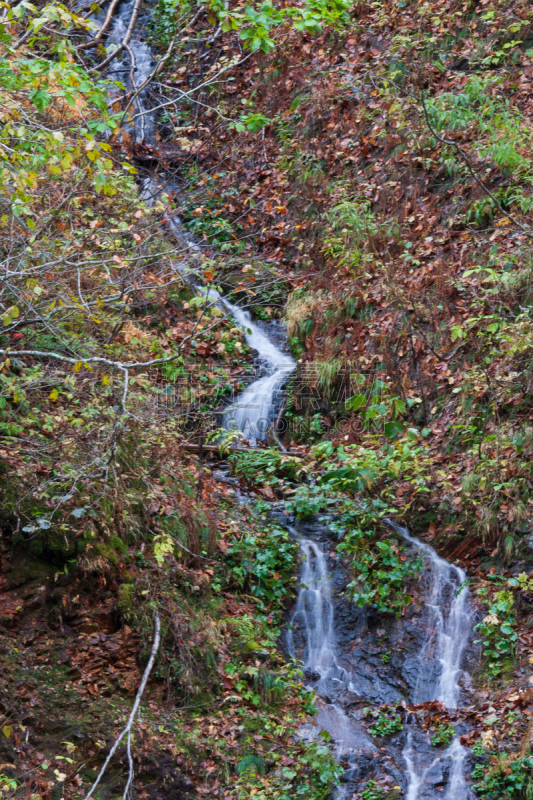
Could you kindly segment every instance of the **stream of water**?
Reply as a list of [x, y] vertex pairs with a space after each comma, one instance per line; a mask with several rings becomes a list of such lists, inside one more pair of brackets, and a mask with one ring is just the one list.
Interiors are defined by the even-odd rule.
[[[352, 700], [359, 697], [354, 683], [356, 676], [340, 665], [335, 632], [335, 604], [326, 554], [314, 539], [299, 537], [302, 562], [299, 592], [288, 634], [288, 649], [294, 655], [302, 658], [306, 675], [321, 699], [316, 728], [330, 732], [335, 745], [337, 757], [349, 766], [346, 776], [357, 776], [361, 761], [371, 761], [380, 754], [361, 721], [347, 711]], [[415, 658], [416, 684], [410, 701], [414, 703], [438, 700], [449, 708], [456, 708], [459, 701], [463, 672], [460, 664], [473, 625], [464, 571], [439, 557], [431, 547], [414, 538], [401, 526], [391, 522], [390, 526], [420, 553], [426, 568], [427, 588], [425, 599], [427, 614], [426, 636]], [[268, 334], [268, 328], [252, 321], [249, 313], [213, 290], [197, 285], [197, 290], [207, 295], [209, 300], [230, 314], [245, 333], [247, 344], [258, 353], [260, 375], [222, 415], [225, 429], [240, 431], [252, 445], [265, 438], [280, 405], [283, 385], [296, 366], [295, 361], [278, 346]], [[448, 748], [429, 762], [420, 763], [416, 739], [421, 735], [410, 725], [402, 755], [407, 778], [406, 800], [425, 800], [438, 797], [447, 800], [466, 800], [469, 791], [464, 776], [465, 751], [457, 735]], [[141, 34], [134, 34], [128, 46], [108, 72], [108, 77], [124, 82], [127, 91], [135, 90], [148, 76], [154, 65], [153, 53]], [[135, 112], [141, 115], [127, 130], [135, 143], [153, 142], [156, 130], [155, 115], [149, 109], [147, 93], [143, 90], [135, 102]], [[133, 10], [134, 0], [128, 0], [119, 5], [108, 34], [108, 52], [124, 39]], [[435, 795], [426, 785], [428, 776], [438, 762], [449, 764], [445, 788]], [[170, 223], [176, 237], [196, 249], [177, 218]], [[338, 799], [351, 796], [345, 782], [338, 790]], [[295, 641], [295, 631], [301, 631], [303, 650]], [[148, 181], [145, 191], [153, 189]]]
[[[266, 326], [262, 327], [253, 321], [248, 311], [231, 302], [212, 288], [197, 284], [195, 288], [200, 293], [206, 295], [208, 300], [232, 316], [238, 326], [244, 331], [247, 344], [258, 354], [257, 364], [260, 377], [249, 385], [233, 404], [226, 408], [222, 416], [223, 427], [227, 430], [240, 431], [253, 447], [266, 438], [282, 398], [281, 389], [297, 365], [289, 354], [283, 352], [265, 332]], [[108, 71], [108, 77], [123, 82], [126, 92], [137, 89], [150, 74], [155, 63], [151, 49], [142, 36], [134, 33], [127, 48]], [[137, 143], [154, 143], [156, 130], [155, 114], [149, 111], [147, 91], [143, 90], [135, 102], [135, 113], [140, 116], [127, 129], [132, 140]], [[129, 0], [119, 5], [111, 26], [108, 41], [108, 53], [123, 40], [129, 24], [135, 0]], [[183, 228], [180, 220], [177, 216], [169, 222], [171, 232], [177, 240], [196, 251], [200, 249]], [[158, 187], [153, 178], [148, 178], [144, 183], [142, 191], [148, 202], [158, 194]]]
[[[372, 746], [360, 722], [345, 712], [343, 704], [354, 690], [352, 675], [338, 663], [338, 650], [335, 638], [335, 608], [325, 553], [316, 542], [302, 537], [300, 545], [302, 563], [297, 603], [289, 626], [288, 648], [291, 655], [302, 658], [306, 675], [323, 702], [319, 703], [318, 726], [332, 734], [338, 758], [348, 762], [349, 770], [355, 770], [359, 761], [372, 753]], [[463, 675], [461, 661], [472, 627], [472, 613], [469, 606], [469, 594], [464, 571], [440, 558], [432, 548], [413, 537], [402, 527], [390, 521], [389, 525], [420, 553], [426, 568], [427, 589], [425, 599], [427, 614], [426, 635], [420, 650], [416, 655], [417, 675], [414, 692], [409, 701], [416, 703], [437, 700], [449, 708], [457, 708], [460, 692], [460, 682]], [[402, 752], [407, 774], [406, 800], [416, 800], [437, 797], [447, 800], [466, 800], [469, 792], [464, 776], [465, 749], [457, 735], [446, 749], [428, 761], [426, 747], [423, 758], [418, 756], [417, 741], [421, 733], [409, 724], [406, 742]], [[445, 765], [446, 783], [444, 794], [442, 786], [434, 793], [426, 781], [439, 765]], [[295, 644], [295, 631], [301, 629], [303, 645], [299, 650]], [[348, 798], [347, 788], [339, 787], [338, 798]]]
[[[466, 581], [466, 574], [462, 569], [445, 561], [428, 545], [411, 536], [405, 528], [389, 521], [390, 525], [409, 543], [419, 551], [427, 566], [428, 587], [425, 602], [430, 616], [426, 640], [418, 656], [419, 664], [418, 678], [413, 703], [419, 703], [434, 700], [440, 701], [448, 708], [453, 709], [457, 707], [461, 689], [460, 682], [463, 672], [460, 663], [473, 626], [472, 612], [469, 602], [470, 593]], [[464, 762], [467, 752], [461, 744], [459, 736], [455, 736], [448, 749], [434, 760], [451, 759], [451, 770], [445, 800], [463, 800], [467, 797], [468, 789], [464, 776]], [[407, 800], [417, 800], [426, 775], [430, 772], [433, 764], [423, 769], [417, 766], [412, 744], [412, 734], [410, 730], [403, 756], [407, 765], [409, 780]]]
[[[354, 723], [345, 712], [341, 703], [332, 701], [330, 696], [343, 692], [351, 692], [350, 676], [337, 660], [337, 649], [334, 631], [334, 607], [331, 588], [331, 577], [328, 572], [325, 554], [316, 542], [310, 539], [300, 538], [301, 563], [300, 586], [296, 606], [287, 630], [287, 647], [291, 655], [302, 660], [305, 673], [313, 688], [323, 700], [318, 706], [318, 728], [327, 731], [333, 738], [337, 758], [355, 764], [360, 755], [373, 749], [371, 743], [360, 726]], [[304, 630], [304, 652], [298, 652], [293, 633], [300, 627]], [[337, 797], [345, 797], [344, 790], [339, 790]], [[312, 736], [317, 732], [309, 729], [308, 733]]]
[[254, 446], [258, 440], [266, 438], [269, 427], [273, 424], [276, 411], [282, 401], [281, 390], [296, 366], [294, 359], [288, 354], [282, 352], [252, 320], [248, 312], [224, 299], [223, 302], [239, 326], [244, 330], [247, 344], [258, 353], [260, 362], [265, 373], [262, 377], [250, 384], [235, 402], [224, 411], [223, 424], [226, 429], [240, 431]]

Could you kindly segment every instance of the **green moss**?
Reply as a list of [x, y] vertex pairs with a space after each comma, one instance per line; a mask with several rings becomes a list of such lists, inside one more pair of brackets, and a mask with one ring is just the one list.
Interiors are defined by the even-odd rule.
[[134, 601], [134, 592], [135, 594], [134, 584], [126, 583], [120, 586], [118, 590], [118, 599], [117, 608], [121, 613], [125, 613], [133, 609]]
[[117, 536], [113, 536], [109, 542], [109, 547], [116, 551], [119, 555], [125, 555], [128, 549], [126, 544], [121, 538]]
[[127, 545], [122, 539], [117, 536], [113, 536], [107, 543], [102, 542], [98, 542], [93, 546], [98, 555], [102, 556], [114, 565], [118, 565], [119, 560], [119, 556], [127, 554]]

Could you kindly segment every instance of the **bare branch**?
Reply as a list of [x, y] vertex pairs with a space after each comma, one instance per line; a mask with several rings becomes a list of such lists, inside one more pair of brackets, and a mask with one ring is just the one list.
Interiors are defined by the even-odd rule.
[[112, 0], [108, 9], [105, 19], [100, 27], [97, 35], [89, 42], [77, 46], [77, 50], [82, 50], [94, 47], [98, 44], [110, 23], [116, 8], [120, 1], [121, 0]]
[[93, 71], [104, 69], [106, 67], [119, 55], [129, 42], [132, 36], [140, 9], [142, 0], [135, 0], [135, 2], [129, 24], [123, 40], [118, 46], [104, 61], [97, 65]]
[[[154, 617], [155, 631], [150, 658], [146, 668], [138, 691], [126, 726], [116, 740], [94, 783], [87, 794], [84, 800], [90, 800], [91, 796], [103, 777], [105, 771], [116, 751], [120, 743], [126, 734], [130, 737], [131, 731], [148, 678], [152, 670], [154, 664], [160, 641], [160, 618], [157, 612], [154, 612]], [[130, 772], [124, 795], [124, 798], [133, 778], [132, 771], [132, 763], [130, 759]]]

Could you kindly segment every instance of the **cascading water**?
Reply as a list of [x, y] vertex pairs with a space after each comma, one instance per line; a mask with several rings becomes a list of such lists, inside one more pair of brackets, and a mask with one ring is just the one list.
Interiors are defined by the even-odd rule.
[[[359, 720], [345, 713], [346, 696], [353, 696], [357, 674], [350, 673], [340, 665], [335, 633], [335, 606], [331, 588], [332, 577], [328, 572], [326, 556], [316, 541], [301, 537], [300, 546], [302, 561], [298, 599], [288, 628], [287, 643], [289, 652], [302, 660], [308, 681], [322, 699], [318, 707], [318, 727], [329, 732], [333, 738], [338, 758], [348, 762], [349, 768], [346, 775], [356, 771], [360, 760], [378, 755]], [[466, 574], [459, 568], [446, 562], [429, 546], [420, 542], [397, 524], [388, 523], [420, 552], [426, 564], [428, 584], [426, 607], [429, 618], [425, 638], [415, 656], [417, 675], [411, 700], [416, 703], [438, 700], [451, 709], [457, 707], [460, 692], [461, 662], [472, 626], [468, 589], [465, 585]], [[407, 770], [407, 800], [427, 800], [438, 797], [447, 800], [466, 800], [469, 791], [463, 775], [466, 752], [457, 736], [442, 754], [421, 766], [417, 738], [428, 736], [410, 726], [402, 754]], [[444, 794], [434, 792], [431, 776], [440, 765], [446, 785]], [[351, 798], [344, 788], [339, 788], [337, 798]]]
[[[350, 768], [356, 765], [358, 758], [375, 754], [375, 748], [361, 725], [348, 717], [340, 703], [333, 700], [335, 696], [352, 692], [349, 674], [337, 661], [334, 627], [334, 608], [331, 589], [331, 577], [328, 573], [326, 556], [317, 543], [309, 539], [301, 538], [299, 543], [302, 559], [299, 592], [295, 609], [287, 631], [287, 647], [292, 657], [300, 657], [303, 662], [305, 672], [313, 688], [323, 700], [318, 706], [318, 730], [325, 730], [332, 736], [337, 758], [348, 762]], [[296, 647], [295, 634], [303, 633], [303, 648]], [[346, 797], [344, 788], [338, 787], [337, 800], [341, 800]]]
[[251, 383], [238, 398], [236, 402], [227, 408], [223, 416], [223, 424], [226, 429], [241, 431], [254, 446], [258, 439], [264, 439], [271, 423], [277, 406], [281, 401], [280, 390], [296, 366], [294, 359], [280, 350], [251, 319], [248, 312], [224, 299], [222, 303], [229, 311], [239, 326], [244, 330], [247, 343], [250, 347], [258, 352], [260, 360], [264, 366], [266, 375]]
[[[303, 557], [299, 595], [288, 635], [290, 653], [301, 656], [310, 682], [322, 699], [318, 711], [318, 728], [329, 732], [333, 738], [338, 758], [347, 761], [356, 781], [361, 762], [374, 763], [379, 753], [360, 721], [345, 712], [346, 698], [362, 699], [355, 690], [356, 672], [350, 673], [339, 664], [335, 632], [334, 605], [325, 554], [313, 539], [301, 538], [300, 546]], [[471, 614], [464, 572], [440, 558], [432, 548], [418, 541], [397, 524], [389, 523], [405, 540], [418, 549], [428, 566], [429, 585], [426, 598], [429, 620], [427, 635], [412, 664], [417, 674], [413, 702], [439, 701], [449, 708], [456, 708], [460, 695], [461, 661], [471, 628]], [[199, 286], [197, 290], [207, 296], [208, 300], [228, 312], [244, 331], [248, 345], [257, 351], [264, 374], [248, 386], [235, 403], [226, 409], [222, 419], [225, 429], [241, 431], [253, 446], [264, 437], [273, 420], [283, 385], [296, 366], [294, 360], [280, 349], [251, 318], [245, 310], [231, 303], [214, 290]], [[407, 768], [407, 800], [426, 800], [435, 796], [447, 800], [464, 800], [469, 796], [463, 769], [466, 752], [457, 736], [444, 753], [423, 769], [418, 763], [414, 731], [411, 727], [402, 755]], [[135, 92], [148, 77], [154, 65], [153, 54], [142, 37], [130, 35], [129, 27], [133, 18], [135, 0], [128, 0], [119, 5], [108, 35], [109, 52], [128, 37], [128, 43], [120, 57], [108, 71], [108, 76], [125, 84], [127, 93]], [[124, 128], [136, 144], [154, 141], [156, 129], [155, 114], [149, 110], [147, 94], [143, 89], [136, 98], [134, 108], [138, 120]], [[428, 775], [438, 762], [449, 763], [445, 794], [433, 794], [426, 784]], [[177, 216], [169, 225], [176, 238], [192, 250], [200, 250], [185, 232]], [[144, 192], [156, 197], [157, 191], [148, 179]], [[303, 639], [303, 649], [296, 646], [294, 631], [299, 631]], [[348, 798], [345, 789], [339, 788], [337, 798]], [[368, 677], [357, 685], [369, 685]]]
[[[136, 36], [130, 40], [127, 50], [116, 61], [107, 73], [110, 78], [120, 81], [128, 91], [136, 92], [150, 75], [155, 63], [151, 49], [143, 38]], [[133, 124], [126, 127], [135, 143], [152, 142], [155, 135], [155, 116], [147, 110], [147, 90], [143, 89], [139, 94], [134, 104], [133, 112], [137, 118]], [[109, 37], [109, 45], [117, 47], [124, 39], [127, 32], [127, 27], [133, 11], [134, 0], [127, 2], [121, 3], [113, 22]]]
[[466, 575], [462, 569], [445, 561], [429, 545], [422, 543], [410, 535], [406, 529], [389, 521], [389, 524], [423, 555], [429, 566], [428, 576], [429, 586], [425, 601], [431, 615], [426, 642], [418, 656], [419, 665], [418, 678], [413, 702], [418, 703], [434, 700], [441, 701], [447, 708], [456, 708], [460, 691], [459, 681], [462, 674], [461, 659], [468, 640], [472, 625], [471, 613], [469, 607], [469, 590], [465, 584]]
[[288, 644], [291, 654], [295, 656], [293, 629], [298, 620], [302, 623], [306, 632], [303, 659], [305, 669], [319, 674], [321, 678], [329, 674], [331, 670], [337, 668], [334, 652], [335, 648], [333, 629], [333, 607], [329, 577], [324, 554], [316, 543], [310, 540], [304, 539], [299, 542], [302, 558], [302, 570], [300, 578], [300, 589], [295, 610], [291, 622], [288, 634]]
[[296, 363], [290, 355], [283, 352], [251, 319], [249, 312], [232, 303], [213, 288], [195, 284], [196, 291], [205, 296], [208, 302], [229, 313], [244, 332], [248, 346], [257, 352], [262, 371], [266, 373], [247, 387], [232, 405], [227, 407], [223, 414], [223, 427], [229, 431], [240, 431], [253, 447], [260, 440], [264, 440], [272, 423], [275, 412], [282, 400], [282, 387], [296, 367]]
[[[154, 141], [156, 130], [155, 114], [148, 109], [148, 87], [141, 88], [150, 75], [155, 64], [152, 50], [143, 37], [133, 31], [128, 35], [129, 27], [134, 16], [135, 0], [128, 0], [120, 3], [113, 16], [111, 24], [108, 29], [106, 48], [109, 56], [125, 39], [129, 39], [121, 53], [111, 63], [106, 74], [111, 81], [116, 82], [110, 89], [110, 98], [128, 96], [139, 91], [130, 113], [136, 119], [131, 123], [123, 124], [123, 130], [127, 132], [134, 144]], [[101, 26], [105, 18], [104, 10], [93, 17], [93, 21]], [[124, 90], [119, 89], [122, 84]]]
[[[436, 700], [451, 709], [456, 708], [460, 694], [461, 660], [472, 629], [472, 613], [469, 606], [469, 591], [466, 584], [466, 574], [462, 569], [445, 561], [428, 545], [411, 536], [405, 528], [389, 521], [389, 525], [420, 552], [427, 563], [429, 584], [425, 602], [430, 615], [426, 640], [418, 657], [419, 666], [418, 677], [413, 701], [417, 703]], [[447, 790], [444, 796], [445, 800], [464, 800], [468, 795], [468, 787], [464, 778], [463, 764], [466, 756], [466, 751], [457, 735], [446, 751], [424, 770], [417, 769], [413, 746], [411, 730], [403, 754], [408, 769], [409, 781], [407, 800], [417, 800], [424, 787], [424, 780], [436, 761], [451, 760], [451, 767]]]
[[[225, 410], [222, 422], [226, 430], [240, 431], [253, 446], [260, 440], [265, 439], [277, 408], [281, 402], [280, 390], [296, 366], [294, 359], [279, 348], [251, 318], [247, 311], [230, 302], [214, 289], [196, 284], [196, 291], [206, 295], [210, 302], [228, 312], [243, 331], [248, 345], [258, 353], [258, 359], [263, 375], [248, 386], [232, 405]], [[133, 35], [123, 53], [108, 71], [108, 77], [123, 83], [127, 92], [136, 92], [149, 76], [155, 63], [151, 49], [142, 37]], [[137, 119], [126, 129], [137, 144], [154, 140], [156, 127], [155, 114], [149, 111], [146, 88], [140, 92], [135, 100], [134, 109]], [[120, 3], [113, 20], [108, 39], [109, 52], [126, 39], [136, 0]], [[169, 221], [170, 230], [176, 239], [192, 250], [200, 249], [184, 231], [178, 215]], [[142, 193], [149, 204], [161, 192], [154, 178], [148, 178], [143, 187]]]

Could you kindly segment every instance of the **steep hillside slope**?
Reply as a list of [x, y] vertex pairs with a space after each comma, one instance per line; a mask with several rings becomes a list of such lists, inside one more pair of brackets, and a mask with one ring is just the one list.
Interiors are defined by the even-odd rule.
[[[0, 791], [5, 797], [85, 798], [130, 714], [153, 648], [158, 651], [129, 744], [125, 737], [92, 797], [206, 797], [325, 800], [343, 771], [333, 760], [327, 734], [311, 743], [295, 733], [315, 707], [298, 665], [280, 655], [280, 635], [296, 586], [297, 550], [287, 524], [330, 514], [330, 558], [349, 573], [345, 601], [368, 610], [376, 654], [385, 631], [420, 604], [419, 567], [382, 521], [395, 516], [467, 572], [477, 597], [481, 654], [470, 653], [477, 691], [462, 719], [464, 745], [477, 747], [480, 798], [526, 798], [533, 766], [530, 757], [533, 529], [531, 110], [533, 87], [532, 9], [526, 2], [330, 2], [192, 5], [163, 0], [154, 5], [131, 3], [131, 29], [123, 39], [123, 89], [100, 77], [113, 55], [96, 5], [75, 10], [56, 3], [5, 7], [0, 61], [2, 253], [0, 364], [2, 731], [0, 735]], [[289, 385], [273, 447], [236, 451], [230, 460], [233, 477], [216, 469], [220, 409], [251, 378], [254, 358], [242, 331], [209, 292], [215, 286], [266, 323], [283, 318], [298, 368]], [[393, 800], [402, 791], [368, 769], [356, 800]], [[140, 87], [130, 37], [135, 31], [156, 61]], [[431, 708], [423, 723], [447, 742], [443, 709]], [[134, 125], [155, 107], [152, 139]], [[386, 653], [378, 671], [390, 672]]]

